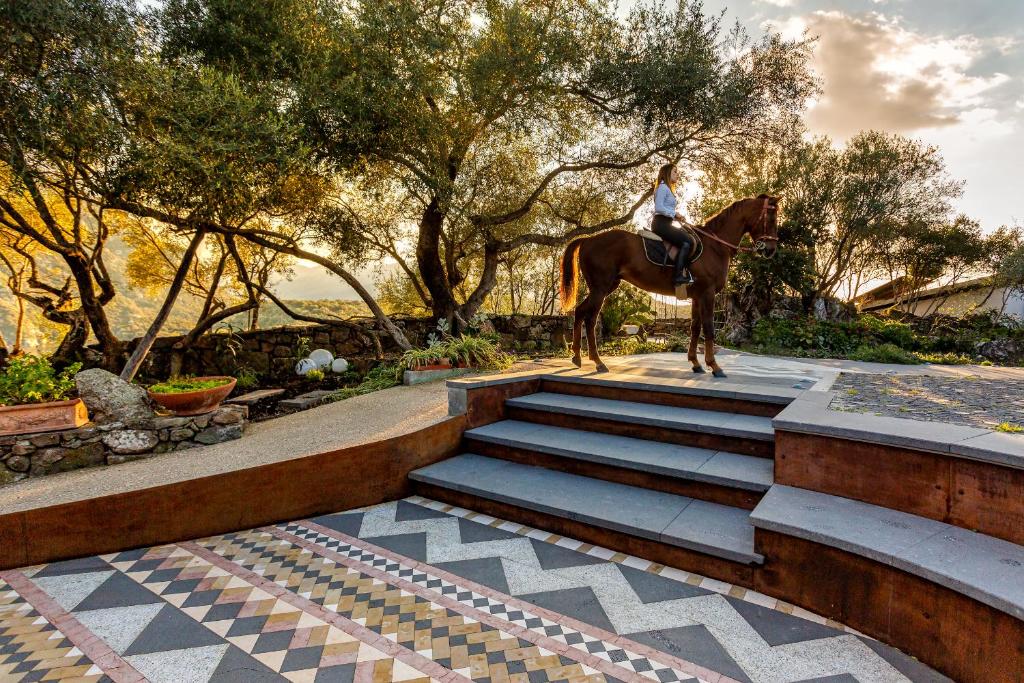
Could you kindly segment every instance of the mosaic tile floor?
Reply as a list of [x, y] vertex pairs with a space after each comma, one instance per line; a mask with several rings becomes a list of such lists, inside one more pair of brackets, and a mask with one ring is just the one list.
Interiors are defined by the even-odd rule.
[[429, 500], [415, 497], [360, 510], [188, 542], [0, 573], [0, 681], [68, 681], [241, 682], [290, 681], [380, 683], [387, 681], [533, 683], [546, 681], [664, 683], [679, 681], [938, 681], [944, 679], [901, 653], [839, 625], [752, 591]]

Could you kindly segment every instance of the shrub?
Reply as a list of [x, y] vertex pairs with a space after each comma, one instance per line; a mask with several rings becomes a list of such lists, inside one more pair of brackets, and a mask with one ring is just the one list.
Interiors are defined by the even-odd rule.
[[306, 372], [305, 378], [311, 381], [318, 382], [322, 381], [326, 375], [323, 370], [319, 368], [315, 368]]
[[81, 368], [81, 363], [76, 363], [68, 366], [58, 373], [46, 357], [32, 355], [22, 355], [10, 358], [7, 365], [0, 374], [0, 405], [14, 405], [40, 403], [67, 399], [75, 390], [74, 376]]
[[167, 394], [186, 393], [219, 387], [229, 383], [231, 379], [210, 379], [200, 380], [189, 377], [181, 377], [152, 385], [147, 389], [152, 392], [159, 394]]
[[445, 355], [455, 363], [464, 363], [468, 366], [483, 369], [505, 369], [513, 363], [514, 359], [508, 354], [503, 353], [493, 339], [487, 337], [463, 335], [457, 338], [452, 338], [444, 343]]
[[872, 362], [906, 364], [919, 364], [920, 360], [914, 354], [889, 343], [877, 345], [871, 345], [865, 344], [858, 347], [848, 356], [851, 360]]
[[600, 314], [602, 329], [606, 335], [614, 335], [626, 324], [647, 325], [654, 321], [655, 312], [651, 305], [650, 295], [631, 285], [623, 283], [606, 299]]
[[602, 355], [614, 356], [625, 355], [632, 355], [664, 352], [668, 350], [667, 345], [663, 342], [652, 340], [647, 340], [636, 337], [626, 337], [624, 338], [613, 338], [602, 344], [599, 350]]
[[1019, 433], [1024, 432], [1024, 427], [1013, 423], [1007, 422], [1003, 422], [995, 427], [996, 431], [1007, 433]]
[[923, 362], [935, 364], [954, 365], [958, 365], [973, 364], [973, 359], [965, 355], [953, 352], [937, 353], [919, 353], [914, 354]]
[[441, 360], [448, 357], [444, 347], [444, 342], [431, 345], [425, 349], [411, 349], [405, 352], [401, 358], [400, 363], [403, 369], [410, 369], [421, 366], [425, 366], [434, 364]]
[[236, 373], [237, 388], [244, 390], [248, 390], [255, 387], [260, 383], [259, 374], [250, 368], [246, 367], [242, 367]]

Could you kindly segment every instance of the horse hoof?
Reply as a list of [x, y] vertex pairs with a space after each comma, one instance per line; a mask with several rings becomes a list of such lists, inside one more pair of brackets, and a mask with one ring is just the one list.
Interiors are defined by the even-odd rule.
[[713, 376], [717, 378], [726, 378], [727, 376], [726, 374], [723, 370], [719, 369], [713, 369]]
[[607, 366], [603, 363], [597, 363], [596, 367], [596, 371], [599, 373], [605, 373], [609, 372], [609, 370]]
[[700, 366], [693, 366], [692, 368], [692, 372], [698, 374], [703, 374], [706, 372], [704, 368]]
[[582, 367], [582, 363], [580, 358], [578, 357], [574, 357], [571, 359], [573, 364], [575, 367], [580, 368]]

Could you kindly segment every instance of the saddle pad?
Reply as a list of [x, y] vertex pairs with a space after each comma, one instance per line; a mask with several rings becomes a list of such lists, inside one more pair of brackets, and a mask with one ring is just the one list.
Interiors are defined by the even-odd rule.
[[[646, 256], [649, 261], [658, 266], [670, 267], [674, 265], [673, 260], [669, 258], [667, 246], [657, 234], [649, 230], [641, 229], [637, 233], [642, 237]], [[698, 234], [691, 230], [685, 229], [695, 246], [690, 261], [695, 263], [703, 253], [703, 244]]]

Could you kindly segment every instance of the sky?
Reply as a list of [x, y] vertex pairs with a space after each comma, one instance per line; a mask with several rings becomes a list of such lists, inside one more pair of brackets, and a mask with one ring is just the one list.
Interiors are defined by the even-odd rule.
[[[902, 134], [939, 146], [951, 175], [965, 181], [963, 197], [956, 202], [956, 209], [979, 221], [986, 232], [1016, 221], [1024, 223], [1024, 13], [1024, 0], [703, 0], [708, 13], [725, 12], [726, 22], [740, 21], [755, 38], [772, 29], [792, 38], [806, 35], [815, 37], [813, 67], [822, 79], [822, 94], [809, 108], [804, 118], [812, 133], [829, 135], [837, 144], [861, 130], [875, 129]], [[298, 267], [293, 281], [278, 283], [277, 290], [287, 298], [354, 298], [354, 292], [320, 268]], [[360, 279], [371, 284], [372, 273], [360, 273]]]
[[1024, 153], [1024, 0], [704, 0], [708, 13], [724, 11], [728, 21], [739, 20], [754, 37], [772, 29], [792, 38], [806, 35], [817, 37], [812, 65], [822, 80], [823, 92], [804, 117], [812, 133], [827, 134], [839, 143], [861, 130], [876, 129], [910, 136], [940, 147], [951, 176], [965, 181], [964, 195], [957, 203], [958, 210], [979, 221], [986, 233], [1015, 220], [1024, 224], [1024, 175], [1021, 170]]

